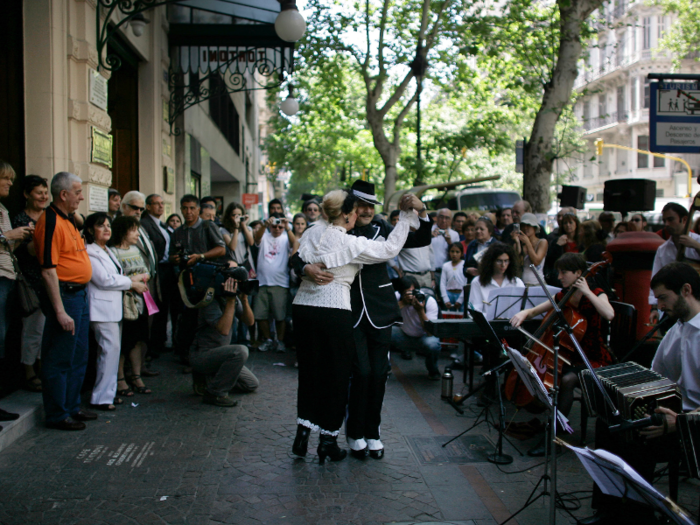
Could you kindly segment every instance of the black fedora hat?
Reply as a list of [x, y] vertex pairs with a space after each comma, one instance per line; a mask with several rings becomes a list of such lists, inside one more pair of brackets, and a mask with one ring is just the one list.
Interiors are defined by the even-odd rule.
[[376, 199], [375, 190], [375, 185], [369, 182], [362, 180], [357, 180], [352, 184], [351, 190], [355, 196], [361, 200], [373, 205], [381, 205], [383, 204]]

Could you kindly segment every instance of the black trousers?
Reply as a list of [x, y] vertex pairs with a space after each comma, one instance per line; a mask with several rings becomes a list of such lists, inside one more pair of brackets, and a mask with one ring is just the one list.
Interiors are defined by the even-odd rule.
[[374, 328], [365, 314], [359, 324], [353, 331], [356, 350], [352, 367], [346, 428], [347, 436], [353, 439], [380, 439], [381, 410], [385, 393], [387, 379], [390, 368], [389, 355], [391, 339], [391, 327], [380, 329]]
[[350, 373], [355, 351], [351, 312], [347, 310], [294, 305], [293, 309], [298, 365], [298, 398], [297, 403], [298, 423], [313, 429], [319, 428], [323, 433], [337, 435], [345, 418]]
[[[159, 263], [158, 268], [158, 274], [160, 293], [160, 297], [154, 296], [159, 312], [153, 316], [150, 331], [149, 349], [159, 352], [164, 350], [167, 337], [167, 325], [170, 306], [172, 299], [172, 293], [179, 293], [173, 271], [172, 265], [168, 263]], [[173, 328], [176, 323], [176, 315], [173, 321]]]

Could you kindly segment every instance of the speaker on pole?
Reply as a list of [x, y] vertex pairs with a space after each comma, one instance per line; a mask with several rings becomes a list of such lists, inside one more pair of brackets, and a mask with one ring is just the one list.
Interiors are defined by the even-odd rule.
[[656, 181], [645, 179], [618, 179], [605, 181], [604, 188], [604, 211], [616, 211], [624, 213], [631, 211], [651, 211], [655, 209], [656, 187]]
[[562, 188], [562, 192], [557, 195], [560, 201], [560, 207], [573, 207], [577, 209], [584, 209], [586, 194], [586, 188], [578, 186], [568, 186], [564, 185]]

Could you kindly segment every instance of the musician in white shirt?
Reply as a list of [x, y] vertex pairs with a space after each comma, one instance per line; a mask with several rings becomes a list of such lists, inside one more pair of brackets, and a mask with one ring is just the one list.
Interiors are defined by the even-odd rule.
[[[665, 205], [662, 211], [662, 219], [666, 232], [670, 235], [669, 239], [658, 248], [654, 258], [651, 276], [653, 278], [659, 270], [668, 264], [676, 260], [679, 247], [685, 245], [685, 256], [700, 263], [700, 236], [692, 231], [685, 235], [688, 212], [681, 204], [671, 202]], [[658, 319], [657, 302], [652, 289], [649, 291], [649, 304], [653, 306], [649, 322], [654, 324]]]
[[[677, 323], [669, 330], [658, 347], [652, 365], [653, 370], [678, 384], [681, 394], [684, 411], [697, 411], [700, 406], [700, 356], [697, 351], [700, 346], [700, 275], [687, 263], [671, 262], [658, 271], [651, 280], [651, 288], [660, 309], [666, 314], [678, 319]], [[675, 436], [667, 435], [675, 432], [677, 414], [668, 408], [660, 407], [654, 411], [664, 416], [663, 425], [645, 427], [638, 432], [645, 439], [628, 442], [618, 434], [609, 434], [605, 421], [599, 420], [596, 425], [596, 446], [620, 456], [646, 480], [652, 482], [656, 462], [676, 461], [679, 443]], [[582, 525], [605, 523], [620, 523], [625, 517], [630, 520], [622, 523], [645, 523], [644, 514], [648, 510], [629, 504], [622, 504], [618, 498], [602, 495], [599, 488], [594, 486], [593, 504], [597, 511], [595, 515], [578, 521]]]
[[[524, 286], [523, 281], [517, 277], [517, 259], [512, 246], [497, 241], [489, 247], [481, 259], [479, 267], [479, 276], [472, 281], [469, 297], [470, 307], [485, 314], [489, 311], [487, 301], [491, 291], [505, 287], [514, 286]], [[488, 320], [492, 319], [487, 316]]]

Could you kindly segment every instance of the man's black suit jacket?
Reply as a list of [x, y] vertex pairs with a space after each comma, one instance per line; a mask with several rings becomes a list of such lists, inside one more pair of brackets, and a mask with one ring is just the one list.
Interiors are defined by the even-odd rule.
[[[161, 232], [162, 232], [152, 217], [145, 215], [141, 219], [141, 225], [147, 232], [151, 241], [154, 246], [158, 260], [159, 263], [165, 257], [166, 241]], [[164, 223], [160, 222], [165, 231], [170, 235]]]

